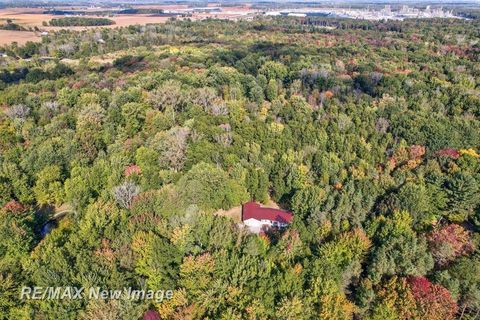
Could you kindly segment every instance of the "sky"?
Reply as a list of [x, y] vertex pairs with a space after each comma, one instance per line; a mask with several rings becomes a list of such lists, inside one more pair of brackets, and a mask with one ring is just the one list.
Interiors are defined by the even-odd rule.
[[[24, 6], [35, 3], [36, 5], [43, 4], [66, 4], [70, 5], [91, 4], [129, 4], [162, 3], [205, 3], [209, 2], [216, 3], [236, 3], [257, 2], [254, 0], [194, 0], [190, 1], [186, 0], [173, 1], [163, 0], [78, 0], [74, 1], [70, 0], [0, 0], [0, 4], [5, 4], [9, 5], [20, 4]], [[259, 0], [258, 2], [267, 2], [286, 3], [291, 2], [302, 3], [335, 4], [372, 4], [376, 3], [383, 4], [405, 4], [414, 5], [437, 4], [441, 4], [445, 5], [450, 4], [478, 4], [480, 7], [480, 0]]]

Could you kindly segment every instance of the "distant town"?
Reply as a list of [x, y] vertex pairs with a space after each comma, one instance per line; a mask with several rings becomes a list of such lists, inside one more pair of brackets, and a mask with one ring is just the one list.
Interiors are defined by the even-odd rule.
[[282, 15], [299, 17], [314, 16], [328, 16], [340, 18], [347, 18], [371, 20], [403, 20], [409, 18], [462, 18], [456, 16], [450, 11], [444, 10], [441, 8], [432, 8], [428, 5], [424, 10], [410, 7], [406, 5], [402, 6], [399, 10], [393, 10], [391, 5], [385, 5], [385, 7], [381, 10], [366, 8], [359, 9], [341, 8], [310, 8], [288, 9], [277, 11], [269, 11], [264, 14], [271, 16], [278, 16]]
[[[307, 6], [295, 6], [279, 9], [269, 5], [264, 7], [257, 5], [230, 6], [210, 5], [204, 7], [198, 6], [163, 6], [157, 14], [158, 15], [180, 18], [191, 17], [196, 20], [200, 20], [208, 18], [216, 18], [232, 20], [247, 19], [251, 19], [256, 16], [278, 16], [307, 17], [317, 16], [321, 17], [346, 18], [372, 20], [402, 20], [410, 18], [422, 19], [425, 18], [463, 18], [454, 14], [452, 10], [445, 10], [441, 7], [432, 8], [429, 4], [424, 9], [412, 7], [405, 5], [394, 8], [390, 5], [386, 5], [381, 9], [377, 6], [372, 7], [368, 6], [360, 8], [343, 7]], [[109, 8], [91, 6], [86, 11], [70, 10], [56, 10], [47, 12], [60, 15], [90, 15], [95, 12], [101, 12], [105, 14], [113, 14], [138, 13], [131, 9], [118, 9], [118, 7]]]

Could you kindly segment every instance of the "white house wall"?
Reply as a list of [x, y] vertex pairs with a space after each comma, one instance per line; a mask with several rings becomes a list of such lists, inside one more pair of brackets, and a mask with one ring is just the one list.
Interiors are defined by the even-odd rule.
[[244, 224], [249, 228], [250, 232], [259, 234], [261, 230], [263, 225], [267, 225], [269, 226], [272, 224], [270, 223], [264, 222], [251, 218], [244, 221]]

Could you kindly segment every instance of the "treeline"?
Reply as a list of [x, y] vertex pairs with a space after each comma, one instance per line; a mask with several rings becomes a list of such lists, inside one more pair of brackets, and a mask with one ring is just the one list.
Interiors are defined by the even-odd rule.
[[32, 83], [36, 83], [43, 80], [55, 80], [60, 78], [66, 76], [73, 74], [73, 70], [66, 65], [61, 63], [57, 63], [54, 67], [49, 69], [45, 70], [41, 68], [22, 68], [11, 70], [2, 70], [0, 73], [0, 88], [5, 88], [5, 86], [10, 84], [17, 83], [22, 80]]
[[115, 24], [115, 21], [105, 18], [98, 18], [76, 17], [64, 17], [66, 18], [51, 19], [48, 23], [48, 25], [53, 26], [57, 26], [61, 27], [68, 26], [102, 26], [111, 25]]
[[[64, 31], [49, 35], [47, 44], [30, 44], [31, 47], [36, 46], [36, 54], [40, 54], [40, 48], [45, 55], [60, 57], [79, 58], [138, 47], [144, 45], [151, 46], [155, 45], [225, 41], [225, 37], [240, 30], [258, 32], [269, 30], [276, 31], [284, 30], [285, 32], [299, 34], [307, 33], [314, 34], [341, 34], [343, 29], [351, 31], [350, 36], [345, 38], [350, 43], [357, 39], [368, 46], [373, 43], [394, 45], [394, 43], [386, 38], [385, 32], [392, 31], [402, 32], [400, 36], [409, 36], [415, 38], [414, 31], [421, 28], [432, 29], [433, 33], [421, 35], [427, 41], [436, 41], [440, 46], [434, 49], [438, 51], [451, 50], [456, 45], [451, 38], [444, 38], [436, 39], [434, 35], [442, 29], [445, 21], [441, 19], [435, 20], [418, 20], [378, 22], [342, 19], [315, 18], [301, 19], [282, 18], [274, 19], [263, 18], [252, 21], [232, 23], [212, 20], [207, 22], [178, 21], [155, 25], [114, 28], [107, 30], [102, 30], [102, 44], [97, 42], [98, 33], [94, 30], [80, 34], [73, 32]], [[467, 36], [473, 36], [480, 26], [480, 20], [465, 21], [457, 20], [449, 20], [451, 32], [467, 32]], [[426, 50], [425, 45], [416, 39], [410, 43], [408, 50], [419, 52]], [[475, 46], [467, 46], [459, 48], [463, 53], [478, 59]], [[339, 44], [330, 50], [337, 52], [348, 48], [348, 44]], [[21, 51], [23, 47], [15, 46], [7, 46], [4, 50], [14, 52]], [[327, 30], [316, 28], [316, 25], [334, 26], [337, 30]], [[206, 29], [207, 24], [223, 31], [215, 32]], [[91, 45], [83, 45], [86, 36]], [[465, 25], [469, 25], [473, 27], [465, 31]], [[294, 47], [284, 49], [284, 51], [293, 51]], [[233, 38], [228, 41], [238, 44]], [[365, 38], [363, 32], [369, 32]], [[118, 41], [119, 37], [125, 41]]]
[[7, 21], [7, 23], [5, 24], [0, 24], [0, 29], [3, 30], [24, 31], [28, 30], [27, 29], [20, 25], [15, 23], [12, 21]]

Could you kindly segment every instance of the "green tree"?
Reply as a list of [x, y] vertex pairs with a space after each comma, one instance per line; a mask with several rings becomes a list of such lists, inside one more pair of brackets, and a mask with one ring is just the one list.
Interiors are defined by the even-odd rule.
[[165, 288], [170, 288], [171, 291], [176, 285], [179, 274], [179, 270], [182, 258], [178, 250], [168, 240], [153, 234], [147, 234], [146, 239], [145, 247], [137, 248], [139, 256], [135, 269], [137, 273], [146, 277], [148, 287], [153, 290], [168, 290]]
[[472, 176], [460, 172], [453, 176], [447, 183], [448, 205], [450, 218], [455, 221], [462, 221], [466, 218], [472, 215], [475, 208], [480, 202], [479, 189], [476, 179]]
[[270, 79], [267, 86], [265, 94], [268, 100], [271, 101], [272, 101], [278, 97], [278, 85], [276, 80], [274, 79]]
[[202, 163], [196, 165], [179, 180], [177, 187], [179, 194], [179, 198], [183, 206], [196, 205], [205, 210], [212, 209], [229, 209], [234, 206], [238, 205], [248, 200], [248, 194], [244, 186], [229, 177], [228, 174], [221, 169], [209, 164]]
[[48, 166], [43, 169], [38, 173], [35, 185], [33, 189], [34, 194], [36, 199], [39, 204], [56, 204], [58, 205], [62, 203], [65, 197], [63, 188], [61, 171], [60, 167], [54, 165], [52, 166]]
[[383, 276], [389, 276], [400, 275], [404, 276], [413, 275], [423, 275], [433, 268], [433, 259], [427, 248], [426, 239], [417, 237], [412, 228], [413, 220], [409, 213], [405, 211], [396, 211], [389, 217], [381, 216], [374, 219], [370, 226], [370, 231], [375, 245], [371, 252], [370, 258], [370, 262], [367, 268], [367, 273], [374, 283], [379, 283]]
[[140, 103], [130, 102], [121, 106], [121, 111], [124, 122], [125, 127], [123, 128], [128, 136], [132, 136], [136, 134], [142, 127], [144, 123], [146, 115], [147, 110], [149, 109], [147, 105]]
[[268, 61], [263, 64], [259, 70], [259, 74], [264, 75], [267, 79], [268, 80], [277, 79], [281, 81], [283, 81], [287, 74], [287, 68], [282, 63], [274, 61]]

